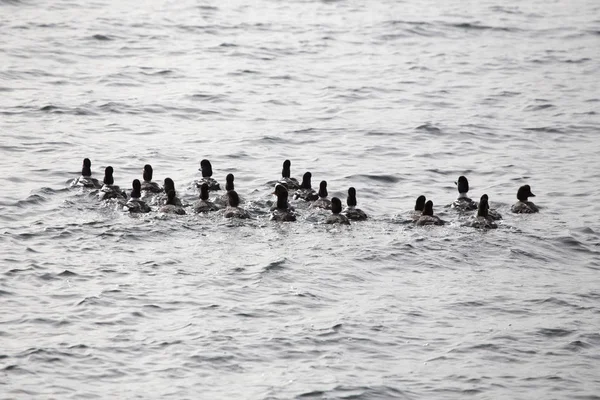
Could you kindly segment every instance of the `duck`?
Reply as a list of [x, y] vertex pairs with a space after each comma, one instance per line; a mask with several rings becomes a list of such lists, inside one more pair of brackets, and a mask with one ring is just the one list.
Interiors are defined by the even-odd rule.
[[334, 196], [331, 200], [331, 209], [332, 213], [325, 222], [327, 224], [339, 224], [350, 225], [350, 221], [345, 215], [341, 214], [342, 210], [342, 204], [340, 199]]
[[200, 170], [202, 174], [202, 179], [195, 182], [198, 189], [203, 183], [207, 183], [210, 191], [220, 190], [220, 184], [216, 180], [212, 178], [213, 173], [211, 164], [209, 160], [203, 159], [200, 163]]
[[175, 194], [173, 201], [173, 205], [178, 206], [183, 206], [181, 200], [177, 197], [177, 193], [175, 187], [174, 181], [169, 177], [164, 179], [164, 194], [157, 197], [156, 201], [158, 205], [165, 205], [169, 203], [168, 193], [172, 190]]
[[[226, 177], [226, 193], [215, 199], [215, 204], [218, 206], [222, 207], [226, 207], [228, 203], [228, 192], [234, 190], [235, 190], [234, 182], [235, 176], [231, 173], [229, 173]], [[240, 196], [240, 202], [243, 203], [244, 201]]]
[[532, 202], [528, 201], [528, 197], [536, 197], [531, 191], [530, 185], [524, 185], [519, 188], [517, 194], [518, 202], [513, 205], [511, 209], [512, 213], [535, 213], [539, 212], [539, 208]]
[[303, 179], [299, 189], [294, 193], [294, 199], [301, 199], [307, 201], [314, 201], [319, 198], [318, 194], [312, 189], [311, 182], [312, 173], [307, 172], [303, 175]]
[[181, 204], [177, 205], [177, 199], [175, 190], [169, 190], [167, 193], [167, 200], [165, 205], [160, 208], [160, 212], [164, 213], [181, 215], [185, 215], [186, 213], [184, 209]]
[[98, 180], [92, 177], [91, 166], [91, 162], [89, 158], [84, 158], [82, 168], [81, 176], [74, 180], [71, 186], [78, 186], [86, 188], [97, 189], [101, 189], [102, 185]]
[[114, 180], [113, 176], [114, 170], [112, 166], [105, 167], [105, 173], [103, 181], [103, 185], [99, 193], [100, 200], [117, 199], [125, 200], [127, 197], [125, 193], [116, 185], [114, 185]]
[[475, 202], [467, 196], [469, 189], [469, 184], [467, 178], [461, 175], [456, 183], [459, 194], [458, 198], [452, 203], [451, 207], [456, 209], [460, 211], [471, 211], [477, 209], [477, 203]]
[[296, 221], [296, 216], [293, 207], [290, 206], [288, 202], [288, 191], [283, 184], [277, 184], [274, 193], [277, 197], [276, 203], [271, 209], [272, 213], [270, 219], [275, 221], [290, 222]]
[[360, 209], [356, 208], [357, 204], [356, 195], [356, 189], [353, 187], [348, 188], [347, 206], [342, 213], [347, 216], [346, 217], [351, 220], [366, 220], [367, 216], [365, 212]]
[[[276, 195], [278, 200], [280, 196], [284, 196], [283, 190], [284, 191], [285, 191], [286, 200], [287, 204], [287, 208], [294, 211], [294, 207], [288, 202], [289, 193], [284, 184], [276, 184], [274, 191], [271, 195]], [[278, 205], [277, 201], [270, 207], [270, 211], [273, 211], [281, 207], [278, 207]]]
[[286, 159], [283, 163], [282, 176], [281, 180], [278, 183], [284, 186], [289, 190], [295, 190], [300, 188], [300, 185], [297, 179], [291, 177], [291, 161]]
[[240, 201], [238, 194], [234, 189], [228, 192], [229, 204], [224, 213], [224, 218], [235, 218], [246, 219], [251, 217], [248, 212], [242, 208], [239, 207]]
[[442, 220], [438, 217], [433, 215], [433, 202], [429, 199], [425, 204], [424, 209], [420, 218], [416, 221], [416, 225], [420, 226], [431, 225], [444, 225], [445, 221]]
[[138, 179], [134, 179], [132, 183], [132, 190], [130, 194], [130, 197], [123, 208], [131, 213], [147, 213], [151, 211], [151, 209], [145, 201], [141, 200], [141, 189], [142, 185]]
[[422, 216], [425, 206], [426, 201], [426, 197], [424, 195], [420, 195], [416, 200], [414, 210], [412, 213], [412, 218], [415, 222]]
[[194, 202], [193, 208], [196, 213], [202, 213], [206, 212], [217, 211], [218, 207], [214, 203], [209, 200], [209, 191], [207, 183], [203, 183], [200, 188], [200, 198], [195, 204]]
[[487, 194], [481, 195], [480, 201], [478, 207], [477, 213], [474, 217], [467, 225], [479, 229], [496, 229], [497, 225], [494, 221], [489, 215], [489, 199]]
[[158, 183], [152, 181], [153, 175], [153, 169], [150, 164], [146, 164], [143, 169], [143, 181], [141, 185], [141, 190], [152, 193], [160, 193], [164, 191]]
[[331, 209], [331, 201], [328, 197], [327, 184], [328, 183], [324, 180], [320, 182], [318, 194], [318, 199], [311, 203], [310, 208], [319, 208], [328, 210]]

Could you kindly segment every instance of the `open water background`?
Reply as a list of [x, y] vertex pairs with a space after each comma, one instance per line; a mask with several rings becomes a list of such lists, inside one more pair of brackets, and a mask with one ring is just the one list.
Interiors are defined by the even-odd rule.
[[[554, 1], [291, 1], [68, 1], [0, 0], [0, 398], [321, 399], [600, 399], [600, 140], [600, 3], [594, 0]], [[79, 175], [82, 158], [89, 157], [97, 179], [108, 164], [114, 166], [116, 183], [127, 189], [147, 162], [154, 166], [156, 180], [173, 177], [182, 199], [193, 202], [195, 194], [189, 189], [202, 158], [209, 158], [221, 184], [229, 171], [236, 175], [236, 190], [254, 205], [254, 219], [237, 224], [219, 216], [127, 215], [80, 189], [68, 189], [68, 182]], [[312, 170], [314, 186], [326, 178], [331, 194], [344, 198], [349, 185], [357, 188], [359, 206], [373, 218], [347, 227], [330, 227], [302, 208], [300, 221], [284, 225], [267, 221], [266, 204], [285, 158], [291, 159], [293, 177]], [[464, 227], [456, 214], [444, 207], [456, 197], [455, 180], [462, 173], [470, 179], [472, 198], [486, 193], [505, 218], [497, 231], [483, 232]], [[421, 229], [402, 222], [420, 194], [426, 195], [449, 226]], [[529, 183], [542, 210], [538, 215], [511, 215], [517, 187]]]

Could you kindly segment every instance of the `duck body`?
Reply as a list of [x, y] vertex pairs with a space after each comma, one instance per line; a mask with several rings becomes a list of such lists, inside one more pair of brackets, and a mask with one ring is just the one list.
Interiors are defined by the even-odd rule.
[[195, 202], [193, 206], [194, 212], [198, 213], [202, 213], [215, 211], [219, 210], [219, 207], [209, 200], [203, 200], [201, 199], [196, 202]]
[[151, 211], [151, 209], [145, 201], [141, 200], [141, 184], [139, 180], [135, 179], [132, 183], [132, 190], [129, 198], [127, 202], [123, 208], [131, 213], [147, 213]]
[[317, 200], [319, 196], [312, 188], [311, 183], [311, 179], [312, 175], [310, 172], [306, 172], [303, 176], [303, 180], [301, 184], [299, 189], [294, 193], [294, 199], [300, 199], [305, 201], [309, 201], [311, 202]]
[[225, 210], [224, 215], [225, 218], [234, 218], [245, 219], [250, 218], [250, 214], [244, 209], [239, 207], [240, 200], [238, 195], [235, 190], [228, 191], [228, 206]]
[[131, 213], [147, 213], [151, 211], [151, 207], [144, 201], [140, 199], [136, 199], [130, 198], [127, 202], [124, 207]]
[[535, 213], [539, 212], [539, 208], [533, 203], [528, 201], [527, 202], [519, 201], [511, 207], [511, 211], [514, 213], [524, 213], [526, 214]]
[[468, 224], [468, 226], [479, 229], [495, 229], [498, 227], [493, 218], [489, 214], [489, 201], [488, 197], [485, 193], [481, 198], [478, 207], [477, 214], [473, 218]]
[[451, 204], [451, 207], [456, 209], [461, 212], [472, 211], [477, 209], [478, 205], [472, 199], [468, 197], [469, 185], [467, 178], [464, 176], [460, 176], [456, 183], [459, 194], [458, 198]]
[[300, 185], [297, 179], [291, 177], [291, 160], [285, 160], [283, 164], [282, 173], [282, 177], [278, 183], [284, 186], [288, 190], [295, 190], [300, 188]]
[[465, 196], [464, 197], [460, 197], [455, 200], [452, 204], [451, 207], [456, 209], [459, 211], [463, 212], [476, 210], [478, 206], [478, 204], [470, 198]]
[[220, 190], [220, 184], [216, 180], [212, 178], [213, 171], [212, 170], [212, 166], [209, 160], [203, 159], [200, 163], [200, 170], [202, 174], [202, 179], [196, 181], [195, 184], [198, 189], [205, 183], [207, 184], [209, 190], [212, 191]]
[[324, 222], [327, 224], [337, 224], [350, 225], [350, 221], [345, 215], [341, 214], [342, 208], [340, 199], [334, 196], [331, 200], [331, 208], [332, 214], [328, 216], [327, 220]]
[[539, 212], [539, 208], [532, 202], [528, 201], [528, 197], [536, 197], [531, 191], [530, 185], [524, 185], [519, 188], [517, 194], [518, 202], [511, 207], [511, 211], [514, 213], [526, 213], [526, 214]]
[[270, 220], [284, 222], [291, 222], [296, 221], [296, 215], [294, 211], [294, 208], [289, 205], [288, 200], [288, 191], [286, 187], [281, 184], [277, 184], [274, 193], [277, 197], [277, 201], [271, 208], [271, 215]]
[[445, 221], [441, 220], [438, 216], [433, 215], [433, 202], [430, 200], [425, 203], [425, 205], [422, 214], [416, 222], [415, 222], [417, 226], [422, 226], [433, 225], [437, 226], [444, 225]]
[[98, 194], [100, 200], [120, 199], [123, 200], [127, 199], [125, 192], [121, 190], [119, 186], [115, 185], [110, 185], [104, 184], [101, 188]]
[[345, 210], [341, 213], [351, 220], [367, 220], [367, 214], [362, 210], [357, 208], [356, 191], [357, 190], [353, 187], [348, 188], [347, 206]]
[[99, 189], [103, 186], [102, 185], [97, 179], [93, 178], [90, 176], [83, 176], [83, 175], [79, 177], [73, 182], [72, 186], [77, 186], [92, 189]]
[[74, 180], [71, 186], [76, 186], [93, 189], [99, 189], [103, 186], [98, 180], [92, 177], [91, 166], [91, 162], [87, 157], [83, 161], [81, 176]]

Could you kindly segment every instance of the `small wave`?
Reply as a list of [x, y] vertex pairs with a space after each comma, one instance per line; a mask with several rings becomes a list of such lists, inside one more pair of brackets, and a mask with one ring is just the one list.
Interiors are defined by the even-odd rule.
[[57, 276], [64, 277], [78, 276], [79, 275], [73, 272], [68, 270], [64, 270], [64, 271], [58, 274]]
[[429, 123], [425, 123], [425, 124], [420, 125], [414, 129], [424, 131], [435, 134], [439, 134], [443, 131], [441, 129]]
[[355, 180], [366, 179], [379, 182], [390, 183], [396, 183], [402, 180], [402, 178], [392, 175], [377, 175], [363, 174], [359, 174], [357, 175], [353, 175], [346, 177], [349, 180]]
[[99, 34], [95, 34], [90, 38], [92, 39], [100, 41], [112, 41], [115, 40], [111, 37], [107, 35]]
[[538, 111], [542, 110], [555, 108], [556, 107], [552, 104], [543, 104], [539, 105], [530, 105], [525, 107], [524, 110], [525, 111]]
[[287, 260], [286, 259], [282, 259], [282, 260], [271, 262], [269, 264], [262, 268], [262, 271], [265, 272], [279, 271], [284, 269]]
[[495, 31], [516, 32], [521, 30], [516, 28], [503, 27], [499, 27], [477, 24], [479, 23], [471, 23], [465, 22], [463, 23], [454, 23], [446, 24], [446, 26], [467, 30], [482, 31], [488, 30]]
[[524, 128], [524, 130], [529, 131], [536, 132], [555, 133], [564, 133], [564, 131], [558, 128], [550, 127], [533, 127], [529, 128]]
[[565, 329], [553, 328], [540, 328], [536, 333], [543, 336], [548, 337], [565, 337], [570, 335], [574, 333], [574, 331]]

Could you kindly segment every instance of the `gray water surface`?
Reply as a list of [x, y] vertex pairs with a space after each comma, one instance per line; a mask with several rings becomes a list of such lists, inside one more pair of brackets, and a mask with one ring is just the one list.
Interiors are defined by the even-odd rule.
[[[600, 4], [596, 1], [292, 1], [66, 1], [0, 0], [0, 398], [345, 399], [600, 399], [600, 156], [600, 60]], [[171, 176], [183, 201], [191, 204], [198, 194], [189, 186], [198, 176], [199, 160], [208, 157], [222, 186], [228, 173], [236, 175], [236, 187], [254, 213], [251, 221], [227, 221], [221, 214], [174, 216], [154, 212], [141, 216], [129, 215], [68, 183], [79, 175], [82, 158], [89, 157], [97, 179], [108, 165], [114, 166], [116, 183], [127, 189], [147, 162], [153, 165], [157, 182]], [[331, 195], [345, 199], [349, 185], [357, 188], [359, 205], [371, 219], [340, 228], [321, 224], [327, 214], [314, 214], [300, 204], [297, 223], [281, 224], [267, 220], [272, 187], [286, 158], [292, 160], [292, 176], [313, 173], [313, 186], [327, 179]], [[455, 180], [466, 174], [475, 200], [485, 192], [504, 217], [498, 230], [484, 232], [462, 226], [464, 219], [447, 207], [456, 196]], [[443, 227], [421, 228], [404, 223], [420, 193], [433, 200], [435, 211], [449, 223]], [[518, 216], [509, 212], [519, 186], [530, 183], [541, 213]]]

